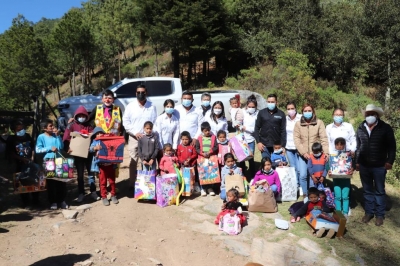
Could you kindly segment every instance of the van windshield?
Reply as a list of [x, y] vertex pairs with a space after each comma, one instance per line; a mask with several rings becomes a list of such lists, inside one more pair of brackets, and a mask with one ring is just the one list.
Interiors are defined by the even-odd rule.
[[102, 93], [106, 90], [110, 90], [112, 91], [116, 88], [120, 87], [122, 85], [122, 81], [118, 81], [120, 82], [117, 82], [114, 84], [110, 86], [104, 90], [100, 91], [97, 95], [97, 93], [92, 94], [95, 95], [102, 96]]

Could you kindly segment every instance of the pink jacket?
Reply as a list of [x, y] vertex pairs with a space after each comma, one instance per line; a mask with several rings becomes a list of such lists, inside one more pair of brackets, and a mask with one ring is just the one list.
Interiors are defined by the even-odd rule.
[[177, 164], [178, 162], [178, 158], [175, 156], [166, 156], [164, 155], [161, 160], [159, 166], [159, 167], [161, 171], [161, 175], [166, 174], [165, 170], [166, 171], [168, 171], [168, 173], [175, 173], [174, 163]]
[[280, 193], [281, 191], [281, 184], [278, 173], [274, 170], [272, 174], [270, 175], [266, 175], [259, 171], [256, 173], [255, 177], [252, 182], [251, 185], [253, 185], [258, 181], [262, 180], [266, 180], [267, 181], [269, 185], [271, 185], [275, 184], [277, 187], [277, 192]]

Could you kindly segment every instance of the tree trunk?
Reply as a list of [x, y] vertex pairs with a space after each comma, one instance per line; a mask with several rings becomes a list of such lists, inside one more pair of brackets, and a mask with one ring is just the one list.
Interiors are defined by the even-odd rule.
[[59, 86], [59, 81], [57, 81], [57, 89], [59, 101], [61, 101], [61, 98]]
[[73, 96], [76, 96], [76, 89], [75, 84], [76, 86], [75, 77], [75, 72], [73, 71], [72, 81], [73, 85], [72, 88]]
[[119, 76], [119, 80], [121, 80], [121, 67], [120, 63], [121, 59], [120, 56], [121, 58], [121, 54], [119, 51], [118, 58], [118, 66]]
[[385, 97], [385, 110], [388, 110], [390, 106], [390, 102], [391, 98], [390, 94], [391, 88], [391, 61], [389, 56], [388, 58], [387, 72], [388, 76], [388, 84]]
[[191, 55], [189, 52], [188, 57], [188, 69], [187, 78], [187, 82], [189, 86], [192, 84], [192, 76], [193, 64]]
[[173, 70], [174, 76], [175, 78], [179, 78], [180, 61], [179, 54], [179, 49], [178, 51], [175, 47], [171, 52], [173, 63]]

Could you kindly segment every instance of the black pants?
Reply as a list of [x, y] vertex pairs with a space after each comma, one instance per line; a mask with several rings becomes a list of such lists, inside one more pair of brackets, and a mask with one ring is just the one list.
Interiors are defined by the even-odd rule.
[[67, 190], [66, 183], [61, 181], [51, 180], [53, 179], [47, 179], [47, 185], [48, 199], [50, 203], [51, 204], [55, 203], [59, 203], [64, 202], [67, 194]]
[[[84, 194], [85, 191], [84, 186], [84, 173], [85, 167], [89, 176], [93, 175], [90, 170], [91, 170], [91, 166], [93, 155], [89, 154], [88, 158], [85, 158], [74, 156], [74, 164], [76, 168], [77, 172], [78, 189], [79, 193], [80, 194]], [[94, 189], [93, 191], [91, 186], [91, 192], [95, 191], [95, 186]]]
[[[23, 205], [25, 206], [29, 205], [30, 198], [33, 198], [32, 199], [32, 204], [38, 204], [39, 202], [39, 193], [41, 192], [34, 192], [30, 193], [21, 193], [20, 195]], [[31, 197], [30, 196], [31, 194]]]

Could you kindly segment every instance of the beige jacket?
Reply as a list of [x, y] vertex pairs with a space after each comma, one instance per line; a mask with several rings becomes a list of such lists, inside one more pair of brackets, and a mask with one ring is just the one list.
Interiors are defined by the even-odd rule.
[[303, 116], [300, 121], [296, 122], [294, 129], [294, 142], [299, 154], [302, 156], [307, 153], [312, 153], [312, 144], [316, 142], [320, 142], [323, 148], [323, 152], [326, 154], [329, 154], [329, 145], [324, 123], [322, 120], [317, 119], [314, 114], [309, 125], [305, 121]]

